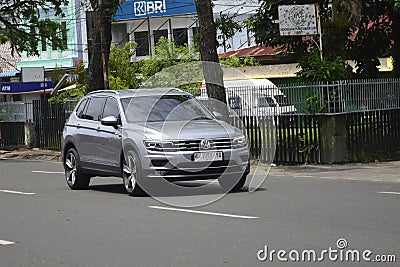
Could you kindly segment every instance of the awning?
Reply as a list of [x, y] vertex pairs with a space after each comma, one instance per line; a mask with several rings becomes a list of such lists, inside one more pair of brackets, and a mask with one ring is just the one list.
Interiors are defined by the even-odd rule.
[[0, 83], [0, 95], [3, 94], [37, 94], [50, 93], [53, 89], [53, 82], [49, 81], [44, 82], [8, 82]]
[[76, 89], [77, 85], [75, 84], [71, 84], [73, 85], [70, 85], [66, 87], [59, 90], [57, 91], [60, 92], [65, 91], [73, 89]]

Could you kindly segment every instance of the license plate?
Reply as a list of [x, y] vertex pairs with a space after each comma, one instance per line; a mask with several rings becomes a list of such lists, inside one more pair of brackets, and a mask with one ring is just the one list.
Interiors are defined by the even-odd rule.
[[194, 153], [194, 161], [197, 162], [215, 161], [222, 161], [223, 159], [223, 152], [217, 151], [215, 152], [198, 152]]

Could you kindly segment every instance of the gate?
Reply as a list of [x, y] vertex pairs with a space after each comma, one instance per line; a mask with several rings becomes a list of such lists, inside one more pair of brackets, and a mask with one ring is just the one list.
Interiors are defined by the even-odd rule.
[[60, 149], [62, 133], [63, 127], [66, 119], [65, 112], [63, 104], [50, 104], [46, 101], [37, 100], [33, 102], [33, 117], [35, 125], [36, 133], [36, 144], [39, 148], [50, 149]]

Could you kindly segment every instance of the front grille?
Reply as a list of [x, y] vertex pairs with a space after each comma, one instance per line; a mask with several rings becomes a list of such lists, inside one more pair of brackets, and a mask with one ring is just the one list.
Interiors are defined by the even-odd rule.
[[[200, 144], [202, 140], [187, 140], [183, 141], [173, 141], [173, 144], [177, 147], [179, 151], [197, 151], [204, 150], [204, 149], [203, 147], [202, 149]], [[207, 149], [214, 150], [218, 150], [229, 149], [233, 146], [232, 145], [231, 139], [216, 139], [212, 140], [208, 140], [210, 141], [210, 147]]]
[[213, 150], [223, 150], [232, 148], [232, 140], [228, 138], [221, 139], [208, 139], [209, 143], [209, 147], [205, 149], [201, 147], [202, 140], [182, 140], [164, 141], [159, 145], [155, 145], [151, 147], [147, 147], [145, 148], [151, 151], [170, 152], [188, 151]]

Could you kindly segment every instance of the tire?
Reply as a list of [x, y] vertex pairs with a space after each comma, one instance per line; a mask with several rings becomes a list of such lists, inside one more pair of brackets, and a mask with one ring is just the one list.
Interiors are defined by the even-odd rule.
[[[236, 181], [236, 177], [231, 177], [227, 176], [223, 177], [220, 179], [218, 179], [218, 181], [220, 185], [223, 189], [228, 191], [231, 192], [237, 192], [241, 189], [242, 189], [246, 181], [247, 175], [243, 175], [237, 182]], [[234, 182], [235, 182], [237, 183], [235, 185]]]
[[80, 162], [79, 155], [76, 150], [77, 149], [71, 148], [67, 151], [64, 162], [65, 177], [68, 185], [72, 190], [83, 190], [88, 188], [90, 181], [90, 176], [83, 173], [81, 167]]
[[132, 151], [128, 151], [124, 160], [122, 167], [122, 174], [125, 191], [131, 196], [146, 196], [146, 194], [144, 190], [140, 187], [137, 181], [142, 178], [142, 173], [140, 161], [138, 156], [136, 152]]

